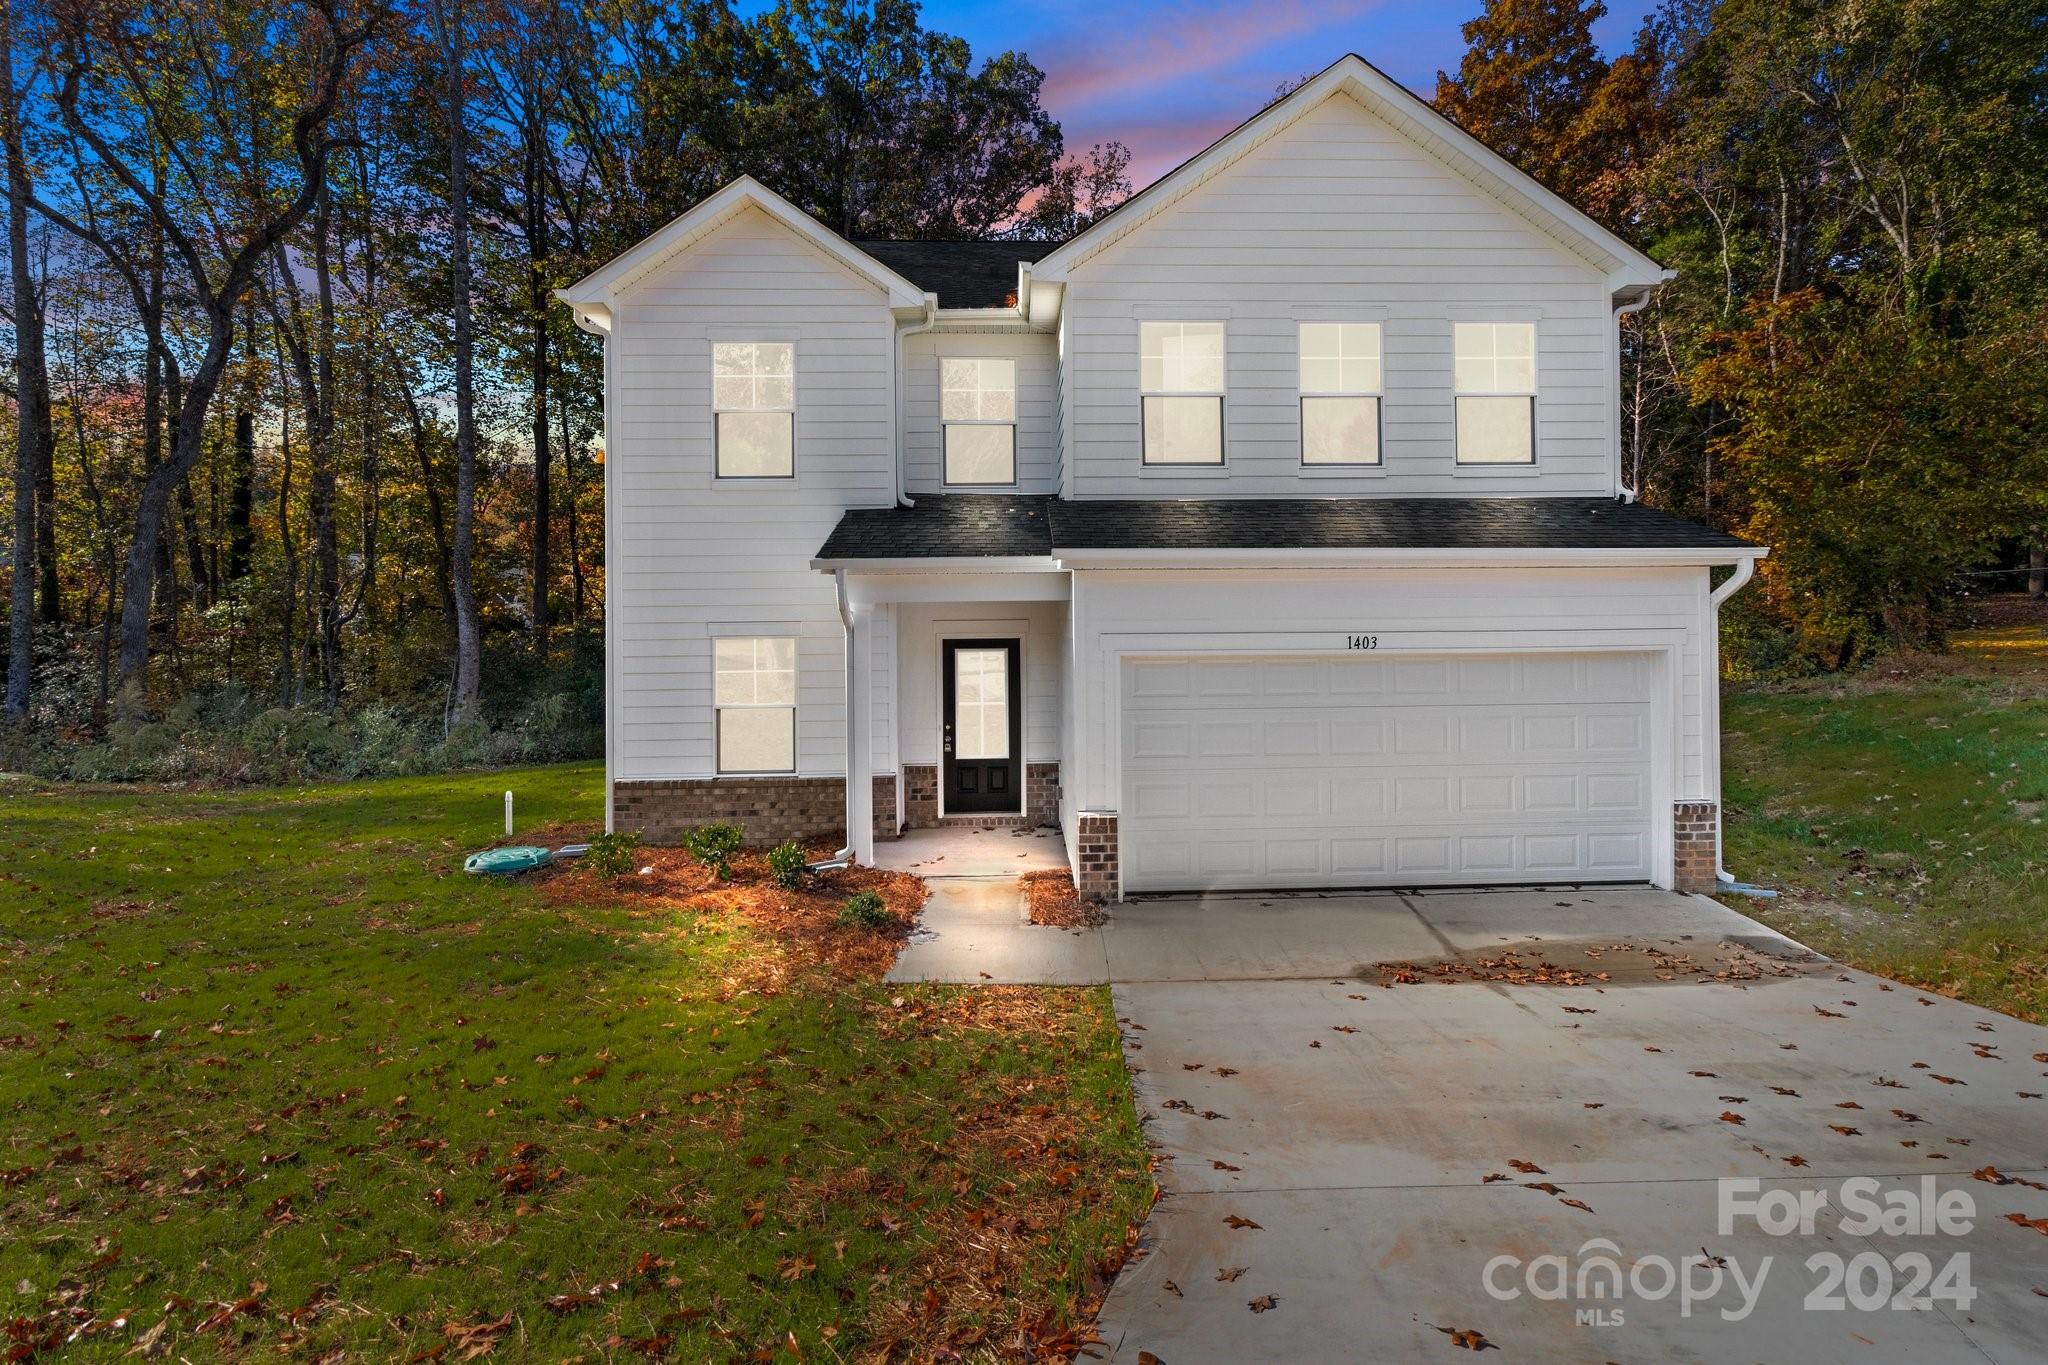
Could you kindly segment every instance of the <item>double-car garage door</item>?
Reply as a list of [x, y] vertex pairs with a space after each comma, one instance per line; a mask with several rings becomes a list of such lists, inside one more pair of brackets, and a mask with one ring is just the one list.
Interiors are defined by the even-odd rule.
[[1649, 654], [1530, 654], [1441, 657], [1188, 658], [1127, 660], [1123, 669], [1121, 858], [1126, 891], [1648, 880], [1652, 853], [1651, 699], [1656, 663]]

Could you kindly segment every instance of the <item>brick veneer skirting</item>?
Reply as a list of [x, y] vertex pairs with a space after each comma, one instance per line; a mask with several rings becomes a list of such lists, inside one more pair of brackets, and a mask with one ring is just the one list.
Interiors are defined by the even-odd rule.
[[902, 768], [905, 785], [904, 829], [916, 829], [948, 825], [1023, 826], [1049, 827], [1058, 824], [1059, 763], [1051, 762], [1026, 764], [1025, 803], [1023, 814], [940, 817], [938, 765], [909, 763]]
[[1097, 902], [1116, 900], [1119, 891], [1118, 816], [1113, 813], [1082, 812], [1077, 819], [1077, 847], [1074, 851], [1074, 863], [1078, 869], [1076, 887], [1081, 899]]
[[[845, 825], [845, 781], [837, 777], [736, 777], [711, 779], [623, 780], [613, 783], [614, 828], [638, 833], [651, 845], [677, 845], [689, 828], [719, 820], [739, 825], [751, 846], [843, 837]], [[877, 838], [895, 838], [895, 778], [883, 774], [873, 778], [874, 831]]]
[[1716, 889], [1718, 813], [1717, 803], [1709, 801], [1682, 801], [1674, 804], [1673, 824], [1674, 838], [1674, 889], [1681, 892], [1709, 893]]

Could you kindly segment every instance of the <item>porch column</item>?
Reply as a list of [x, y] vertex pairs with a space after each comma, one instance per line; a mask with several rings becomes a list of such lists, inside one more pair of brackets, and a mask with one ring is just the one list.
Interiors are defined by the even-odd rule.
[[849, 657], [846, 705], [848, 767], [846, 785], [847, 844], [858, 864], [874, 864], [872, 675], [873, 669], [873, 605], [849, 605], [850, 621], [847, 634]]

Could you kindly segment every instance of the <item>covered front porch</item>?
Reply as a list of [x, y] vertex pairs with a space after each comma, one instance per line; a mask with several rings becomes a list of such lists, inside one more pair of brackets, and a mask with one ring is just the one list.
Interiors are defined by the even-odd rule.
[[1037, 564], [967, 572], [948, 566], [833, 570], [848, 643], [848, 772], [871, 774], [871, 781], [847, 784], [847, 823], [853, 856], [862, 863], [880, 864], [879, 848], [922, 831], [1054, 831], [1061, 822], [1061, 757], [1071, 576]]

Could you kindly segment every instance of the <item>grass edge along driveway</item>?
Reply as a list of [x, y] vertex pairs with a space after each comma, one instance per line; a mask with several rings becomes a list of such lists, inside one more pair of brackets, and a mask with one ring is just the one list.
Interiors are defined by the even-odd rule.
[[855, 883], [877, 885], [901, 920], [922, 895], [912, 878], [856, 871], [795, 896], [772, 890], [752, 857], [727, 887], [671, 850], [645, 854], [655, 873], [604, 887], [584, 873], [505, 884], [463, 876], [461, 856], [497, 838], [503, 789], [515, 789], [523, 824], [565, 828], [600, 808], [601, 770], [584, 765], [238, 793], [71, 789], [0, 781], [0, 817], [13, 845], [0, 885], [0, 1303], [10, 1349], [110, 1358], [136, 1348], [201, 1358], [262, 1346], [312, 1358], [623, 1357], [814, 1359], [1071, 1353], [1153, 1194], [1106, 990], [884, 987], [891, 938], [835, 925], [832, 913]]

